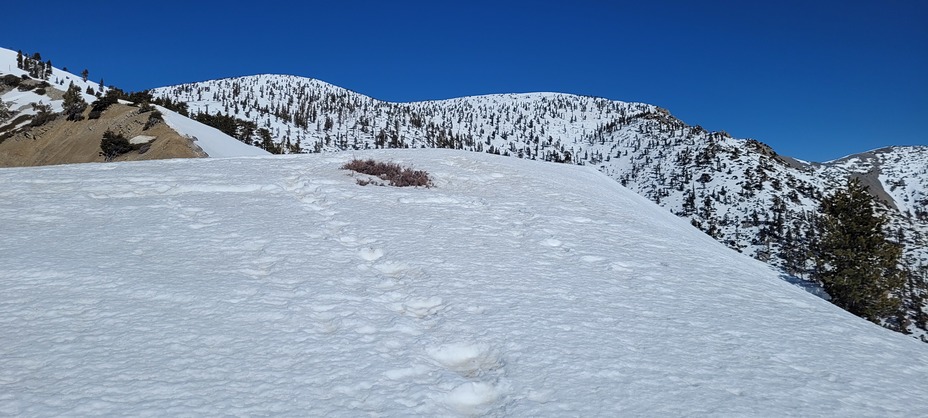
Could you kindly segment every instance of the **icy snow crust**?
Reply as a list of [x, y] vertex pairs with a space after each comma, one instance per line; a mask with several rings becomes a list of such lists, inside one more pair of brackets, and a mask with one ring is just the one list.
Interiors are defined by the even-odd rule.
[[[928, 416], [928, 352], [924, 344], [861, 320], [784, 281], [768, 266], [728, 249], [675, 216], [588, 167], [560, 165], [449, 150], [390, 150], [271, 158], [175, 160], [0, 170], [0, 295], [0, 415], [367, 415], [658, 416], [677, 415]], [[339, 166], [354, 156], [390, 160], [430, 172], [436, 187], [425, 189], [360, 186]]]

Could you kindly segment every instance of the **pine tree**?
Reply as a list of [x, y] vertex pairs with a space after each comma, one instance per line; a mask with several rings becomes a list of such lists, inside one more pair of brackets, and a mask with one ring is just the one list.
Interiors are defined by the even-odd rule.
[[23, 54], [21, 50], [20, 49], [17, 53], [17, 67], [20, 69], [24, 69], [24, 59]]
[[42, 60], [40, 53], [37, 52], [33, 54], [32, 59], [26, 59], [29, 75], [34, 78], [42, 78], [44, 75], [44, 63]]
[[88, 80], [89, 72], [87, 69], [84, 69], [81, 73], [82, 80], [85, 82]]
[[129, 142], [122, 134], [113, 133], [110, 129], [104, 132], [101, 142], [101, 154], [105, 159], [107, 161], [111, 161], [118, 156], [129, 152], [133, 150], [133, 146]]
[[83, 112], [88, 105], [81, 94], [81, 89], [72, 82], [63, 96], [63, 108], [64, 112], [67, 116], [67, 120], [74, 121], [79, 121], [83, 119]]
[[852, 313], [876, 323], [899, 311], [901, 300], [896, 297], [901, 291], [904, 283], [897, 268], [902, 249], [887, 240], [883, 230], [887, 222], [885, 216], [874, 213], [874, 199], [857, 178], [848, 180], [846, 188], [824, 198], [820, 205], [819, 235], [820, 239], [814, 255], [816, 266], [814, 278], [820, 281], [834, 304]]

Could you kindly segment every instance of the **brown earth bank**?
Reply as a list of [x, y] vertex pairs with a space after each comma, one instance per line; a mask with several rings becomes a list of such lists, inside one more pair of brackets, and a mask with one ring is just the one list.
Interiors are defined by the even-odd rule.
[[139, 113], [138, 107], [118, 103], [111, 106], [97, 119], [86, 119], [90, 109], [84, 111], [84, 121], [67, 121], [63, 115], [59, 115], [55, 120], [38, 127], [27, 128], [0, 142], [0, 167], [18, 167], [107, 161], [101, 154], [101, 141], [105, 131], [110, 130], [129, 139], [142, 135], [155, 137], [150, 146], [115, 157], [112, 161], [127, 161], [178, 158], [193, 158], [207, 156], [191, 140], [179, 134], [162, 121], [146, 130], [142, 130], [151, 113]]

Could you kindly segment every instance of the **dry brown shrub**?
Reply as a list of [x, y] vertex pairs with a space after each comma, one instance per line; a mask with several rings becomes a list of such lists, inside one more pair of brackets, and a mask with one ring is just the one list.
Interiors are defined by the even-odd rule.
[[[431, 181], [427, 172], [403, 167], [395, 163], [388, 163], [376, 161], [372, 159], [365, 160], [355, 159], [341, 166], [342, 169], [351, 170], [360, 173], [375, 176], [389, 182], [390, 185], [398, 187], [431, 187]], [[373, 183], [370, 181], [363, 182], [359, 180], [358, 184], [364, 185]]]

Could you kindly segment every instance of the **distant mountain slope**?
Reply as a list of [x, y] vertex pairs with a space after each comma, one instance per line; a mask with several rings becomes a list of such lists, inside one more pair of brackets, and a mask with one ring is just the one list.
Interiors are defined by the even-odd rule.
[[826, 171], [842, 171], [846, 173], [863, 173], [871, 175], [888, 196], [893, 206], [905, 216], [928, 221], [928, 147], [910, 147], [892, 147], [874, 150], [869, 152], [849, 156], [824, 164], [822, 169]]
[[[43, 61], [41, 75], [37, 77], [17, 65], [17, 52], [0, 48], [0, 100], [9, 111], [7, 115], [0, 114], [0, 166], [23, 166], [106, 161], [100, 146], [104, 132], [108, 130], [149, 143], [144, 149], [120, 155], [116, 160], [137, 160], [192, 157], [209, 156], [233, 156], [268, 155], [263, 150], [245, 145], [239, 141], [214, 129], [179, 115], [167, 115], [167, 125], [156, 125], [149, 129], [145, 126], [150, 114], [136, 107], [125, 106], [128, 102], [116, 104], [104, 110], [99, 118], [88, 118], [92, 108], [84, 109], [82, 121], [67, 121], [55, 114], [63, 111], [64, 95], [71, 84], [76, 85], [83, 100], [89, 104], [99, 99], [94, 93], [109, 92], [109, 88], [98, 83], [86, 81], [81, 77], [46, 64], [51, 61]], [[48, 122], [36, 120], [44, 105], [51, 114]]]
[[[1, 415], [125, 415], [450, 416], [672, 416], [693, 415], [776, 416], [928, 416], [928, 352], [924, 344], [864, 321], [782, 281], [771, 267], [729, 250], [671, 214], [592, 169], [449, 150], [378, 150], [336, 154], [226, 160], [194, 159], [0, 170], [4, 207], [0, 212], [0, 253]], [[338, 167], [354, 157], [393, 161], [431, 174], [435, 188], [359, 187], [356, 176]]]
[[925, 304], [928, 257], [928, 218], [925, 214], [928, 147], [898, 147], [872, 152], [872, 157], [851, 159], [816, 165], [781, 156], [758, 141], [734, 139], [724, 132], [709, 132], [676, 119], [668, 111], [652, 105], [554, 93], [504, 94], [415, 103], [386, 103], [314, 79], [277, 75], [256, 75], [153, 89], [154, 96], [188, 103], [191, 113], [223, 114], [254, 122], [258, 127], [268, 129], [284, 150], [314, 152], [379, 148], [453, 148], [534, 159], [590, 165], [690, 222], [730, 247], [783, 269], [790, 274], [805, 277], [812, 264], [808, 261], [810, 223], [821, 198], [853, 175], [869, 177], [875, 193], [888, 201], [893, 237], [906, 246], [906, 265], [912, 275], [913, 286], [903, 298], [912, 302], [908, 330], [923, 336], [928, 309]]

